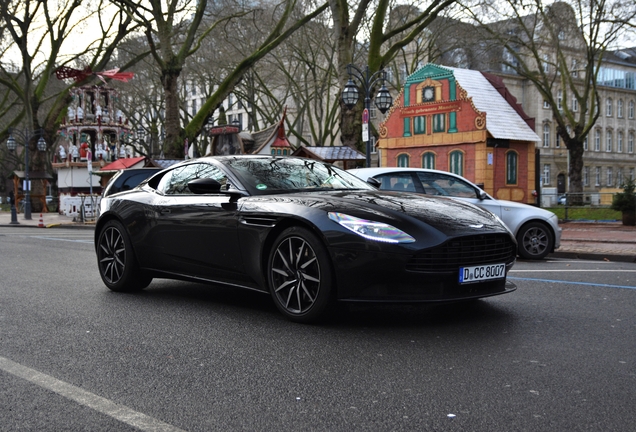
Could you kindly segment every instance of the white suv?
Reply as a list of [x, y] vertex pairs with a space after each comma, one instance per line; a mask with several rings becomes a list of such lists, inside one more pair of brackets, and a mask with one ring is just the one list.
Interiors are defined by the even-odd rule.
[[561, 232], [557, 216], [553, 213], [540, 208], [520, 203], [495, 199], [474, 184], [462, 177], [451, 173], [436, 170], [416, 168], [396, 168], [364, 168], [347, 170], [367, 182], [370, 177], [378, 181], [370, 182], [381, 189], [453, 197], [466, 201], [488, 210], [500, 217], [503, 221], [514, 234], [518, 243], [518, 254], [522, 257], [528, 259], [542, 259], [560, 246]]

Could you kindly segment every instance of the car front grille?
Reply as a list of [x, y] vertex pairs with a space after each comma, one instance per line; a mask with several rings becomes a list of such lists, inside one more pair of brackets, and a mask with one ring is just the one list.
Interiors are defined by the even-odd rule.
[[450, 240], [436, 247], [417, 253], [406, 263], [406, 270], [416, 272], [447, 272], [456, 271], [460, 267], [487, 264], [503, 263], [507, 264], [513, 262], [516, 256], [516, 247], [511, 238], [505, 234], [492, 234], [488, 235], [479, 235], [463, 237]]

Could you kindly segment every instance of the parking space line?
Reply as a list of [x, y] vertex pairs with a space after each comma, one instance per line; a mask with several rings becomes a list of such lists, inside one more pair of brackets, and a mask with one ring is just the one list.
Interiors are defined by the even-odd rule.
[[0, 356], [0, 369], [15, 376], [26, 380], [40, 387], [44, 388], [108, 416], [122, 422], [137, 428], [143, 431], [176, 432], [184, 431], [171, 425], [94, 394], [80, 388], [19, 364], [8, 359]]
[[607, 284], [603, 284], [584, 282], [545, 279], [533, 278], [509, 277], [507, 279], [514, 280], [531, 281], [552, 283], [556, 283], [577, 285], [581, 285], [597, 287], [605, 287], [612, 288], [629, 289], [636, 290], [636, 286], [628, 286]]

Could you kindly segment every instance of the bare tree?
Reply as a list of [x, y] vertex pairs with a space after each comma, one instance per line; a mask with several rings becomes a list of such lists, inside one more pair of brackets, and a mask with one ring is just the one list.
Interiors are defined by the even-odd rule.
[[222, 79], [215, 91], [205, 102], [194, 117], [182, 129], [180, 124], [179, 107], [178, 81], [187, 58], [197, 53], [206, 37], [217, 27], [231, 22], [235, 18], [246, 16], [255, 10], [239, 8], [231, 14], [215, 17], [214, 21], [205, 28], [200, 28], [207, 10], [207, 0], [188, 1], [180, 0], [139, 2], [131, 0], [111, 0], [136, 19], [143, 28], [153, 57], [161, 69], [161, 81], [165, 95], [166, 157], [182, 157], [184, 150], [183, 143], [186, 139], [192, 142], [202, 130], [203, 125], [249, 69], [296, 30], [326, 9], [326, 4], [318, 7], [288, 26], [290, 18], [297, 5], [297, 0], [284, 0], [276, 11], [277, 20], [271, 31], [249, 55], [242, 57]]
[[[360, 48], [361, 40], [365, 40], [363, 50], [370, 73], [374, 73], [388, 65], [399, 53], [401, 49], [413, 41], [444, 10], [457, 0], [447, 0], [413, 3], [420, 13], [409, 16], [407, 20], [392, 22], [387, 19], [393, 7], [398, 5], [394, 0], [360, 0], [352, 6], [347, 0], [329, 0], [334, 24], [334, 36], [337, 42], [337, 53], [340, 89], [343, 89], [348, 79], [346, 66], [356, 60], [356, 50]], [[341, 103], [341, 137], [343, 144], [355, 147], [361, 147], [361, 113], [364, 105], [360, 100], [355, 110], [349, 110]], [[401, 38], [395, 37], [403, 34]]]
[[[260, 116], [272, 124], [279, 118], [284, 106], [288, 107], [287, 125], [288, 135], [296, 137], [297, 141], [309, 145], [333, 145], [338, 134], [339, 97], [335, 57], [336, 55], [335, 42], [331, 37], [331, 31], [327, 23], [316, 20], [299, 30], [296, 37], [289, 39], [261, 63], [262, 68], [254, 71], [254, 92], [260, 100], [257, 104]], [[244, 87], [242, 82], [239, 88]]]
[[[636, 4], [619, 0], [572, 1], [564, 2], [544, 2], [540, 0], [511, 0], [491, 2], [487, 0], [477, 8], [473, 6], [465, 9], [481, 26], [482, 36], [493, 46], [492, 58], [520, 76], [532, 82], [551, 109], [558, 135], [562, 138], [568, 150], [570, 158], [569, 176], [571, 193], [579, 193], [583, 191], [582, 179], [584, 142], [599, 116], [598, 76], [606, 50], [621, 37], [626, 27], [636, 17]], [[570, 100], [576, 100], [576, 106], [571, 105]]]
[[[108, 4], [106, 0], [91, 3], [80, 0], [61, 2], [50, 2], [35, 0], [5, 0], [0, 3], [0, 28], [2, 56], [0, 63], [0, 85], [4, 89], [0, 111], [0, 142], [8, 136], [8, 129], [18, 127], [33, 131], [42, 129], [49, 148], [53, 145], [55, 134], [70, 101], [68, 89], [81, 83], [66, 84], [54, 79], [54, 71], [60, 66], [82, 63], [97, 71], [106, 65], [118, 44], [132, 28], [132, 21], [123, 14], [107, 14], [103, 12]], [[39, 137], [33, 137], [27, 144], [31, 151], [29, 165], [35, 170], [44, 170], [47, 163], [45, 156], [36, 151], [36, 142]], [[20, 164], [24, 158], [16, 155], [13, 160], [13, 164]], [[77, 48], [78, 38], [82, 38], [81, 48]], [[34, 193], [43, 193], [34, 189]]]

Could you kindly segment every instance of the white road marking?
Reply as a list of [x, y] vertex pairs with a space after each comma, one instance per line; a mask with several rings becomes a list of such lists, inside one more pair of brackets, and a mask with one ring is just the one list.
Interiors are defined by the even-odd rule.
[[35, 236], [29, 236], [32, 238], [47, 240], [63, 241], [70, 242], [88, 243], [93, 244], [94, 242], [91, 238], [91, 240], [70, 239], [53, 237]]
[[606, 272], [617, 273], [621, 272], [632, 273], [636, 273], [636, 269], [632, 270], [626, 269], [613, 270], [609, 269], [604, 270], [600, 269], [572, 269], [550, 270], [541, 270], [537, 269], [529, 270], [517, 269], [513, 269], [509, 272], [532, 272], [541, 273], [556, 272], [560, 273], [569, 272], [574, 272], [578, 273], [583, 272]]
[[117, 420], [137, 428], [143, 431], [154, 432], [183, 432], [182, 430], [173, 426], [122, 405], [113, 402], [105, 398], [96, 395], [80, 388], [19, 364], [8, 359], [0, 356], [0, 369], [15, 376], [26, 380], [43, 388], [47, 389], [73, 401], [109, 416]]

